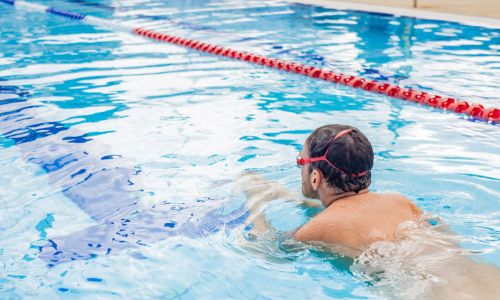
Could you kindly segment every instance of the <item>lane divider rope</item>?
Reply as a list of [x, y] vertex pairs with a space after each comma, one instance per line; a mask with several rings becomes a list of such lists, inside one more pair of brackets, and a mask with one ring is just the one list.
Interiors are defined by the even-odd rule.
[[486, 108], [480, 104], [472, 104], [452, 98], [428, 93], [373, 80], [368, 80], [359, 76], [348, 75], [298, 63], [277, 59], [207, 43], [149, 30], [99, 18], [54, 8], [38, 4], [11, 0], [0, 0], [2, 2], [23, 9], [42, 12], [60, 16], [71, 19], [78, 20], [91, 25], [120, 31], [124, 31], [153, 40], [172, 44], [223, 57], [234, 59], [306, 76], [352, 87], [371, 92], [383, 94], [390, 97], [418, 103], [432, 107], [462, 114], [480, 120], [496, 123], [500, 123], [500, 108]]

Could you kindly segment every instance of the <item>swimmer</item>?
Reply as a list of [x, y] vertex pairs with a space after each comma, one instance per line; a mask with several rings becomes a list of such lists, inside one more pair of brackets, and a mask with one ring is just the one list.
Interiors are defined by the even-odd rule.
[[[390, 298], [461, 299], [496, 299], [500, 293], [500, 268], [471, 259], [472, 253], [459, 247], [460, 238], [450, 232], [443, 223], [432, 227], [428, 217], [413, 203], [402, 195], [393, 193], [376, 193], [369, 191], [374, 157], [372, 146], [366, 137], [356, 128], [343, 125], [326, 125], [317, 129], [307, 138], [297, 159], [297, 165], [301, 170], [302, 194], [313, 200], [306, 200], [300, 205], [309, 206], [319, 206], [324, 208], [308, 222], [292, 233], [296, 241], [355, 258], [351, 271], [356, 275], [372, 281], [374, 288], [381, 286], [380, 293]], [[275, 199], [288, 199], [293, 202], [297, 197], [276, 183], [268, 181], [261, 174], [247, 173], [239, 179], [239, 188], [246, 196], [250, 212], [247, 228], [251, 227], [251, 234], [255, 236], [269, 231], [269, 225], [265, 219], [263, 211], [267, 203]], [[381, 275], [386, 281], [380, 279]]]
[[[375, 241], [393, 241], [398, 226], [405, 221], [417, 221], [421, 215], [421, 211], [410, 200], [399, 194], [380, 194], [369, 191], [374, 156], [372, 147], [366, 136], [357, 129], [353, 127], [342, 125], [326, 125], [315, 130], [306, 140], [302, 149], [297, 158], [297, 166], [301, 168], [302, 192], [306, 197], [318, 200], [325, 209], [296, 231], [293, 235], [297, 241], [308, 243], [313, 242], [320, 242], [342, 246], [360, 253]], [[289, 198], [293, 197], [278, 186], [266, 185], [265, 179], [257, 174], [252, 174], [250, 182], [255, 183], [261, 182], [261, 185], [246, 185], [242, 189], [250, 200], [254, 202], [258, 199], [261, 205], [273, 198]], [[261, 231], [267, 228], [266, 224], [262, 218], [256, 218], [254, 222], [254, 231]], [[304, 205], [314, 205], [314, 202], [308, 201]], [[255, 202], [251, 207], [255, 208]]]

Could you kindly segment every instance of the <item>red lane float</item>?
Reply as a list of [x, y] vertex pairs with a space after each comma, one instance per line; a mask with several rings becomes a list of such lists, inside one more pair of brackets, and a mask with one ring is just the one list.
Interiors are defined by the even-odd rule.
[[202, 42], [183, 38], [140, 28], [134, 28], [125, 24], [53, 8], [38, 4], [15, 0], [0, 0], [1, 2], [21, 8], [43, 12], [81, 21], [93, 25], [107, 27], [117, 30], [121, 30], [162, 42], [170, 43], [208, 53], [224, 57], [241, 60], [251, 63], [315, 78], [337, 83], [372, 92], [384, 94], [391, 97], [427, 105], [436, 108], [451, 111], [477, 119], [498, 123], [500, 122], [500, 110], [496, 108], [486, 108], [479, 104], [470, 104], [464, 101], [458, 101], [453, 98], [447, 98], [436, 95], [431, 95], [425, 92], [402, 88], [398, 86], [357, 77], [334, 72], [315, 67], [253, 54]]
[[183, 38], [140, 28], [135, 28], [133, 33], [150, 39], [173, 44], [193, 49], [198, 51], [229, 58], [236, 59], [280, 70], [320, 79], [331, 82], [386, 95], [395, 98], [427, 105], [436, 108], [451, 111], [478, 119], [496, 123], [500, 122], [500, 109], [494, 108], [486, 108], [480, 104], [470, 104], [464, 101], [459, 101], [453, 98], [444, 97], [401, 87], [387, 83], [370, 80], [355, 76], [336, 73], [319, 68], [282, 60], [267, 57], [198, 41]]

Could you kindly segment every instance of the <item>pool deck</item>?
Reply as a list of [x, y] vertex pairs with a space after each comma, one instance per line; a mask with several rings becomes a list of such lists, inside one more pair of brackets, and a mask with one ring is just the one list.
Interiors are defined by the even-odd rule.
[[351, 0], [347, 1], [321, 0], [288, 0], [291, 2], [309, 4], [338, 9], [350, 9], [373, 12], [387, 13], [397, 15], [415, 17], [425, 19], [430, 19], [457, 22], [466, 24], [500, 29], [500, 0], [477, 0], [473, 1], [467, 0], [417, 0], [418, 8], [413, 8], [413, 0]]

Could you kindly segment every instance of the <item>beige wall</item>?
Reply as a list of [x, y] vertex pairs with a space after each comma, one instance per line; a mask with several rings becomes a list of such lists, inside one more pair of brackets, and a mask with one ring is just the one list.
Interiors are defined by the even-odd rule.
[[[417, 0], [417, 8], [424, 10], [449, 13], [495, 18], [500, 19], [500, 0]], [[414, 0], [340, 0], [338, 1], [349, 2], [362, 3], [375, 5], [398, 6], [396, 7], [412, 8], [413, 6]]]

